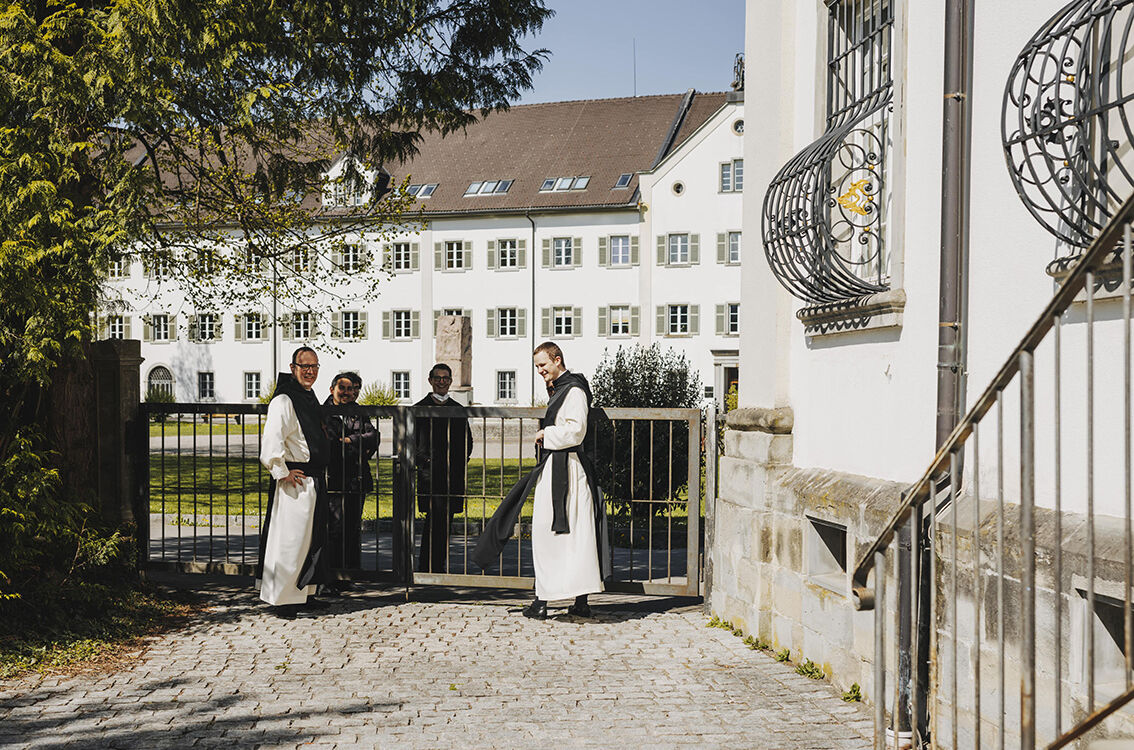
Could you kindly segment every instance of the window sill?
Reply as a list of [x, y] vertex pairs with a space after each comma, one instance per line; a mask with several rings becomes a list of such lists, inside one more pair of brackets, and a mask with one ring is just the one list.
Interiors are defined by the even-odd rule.
[[840, 302], [806, 307], [798, 311], [796, 317], [804, 324], [804, 334], [809, 337], [826, 337], [869, 330], [901, 328], [906, 297], [904, 290], [897, 289]]

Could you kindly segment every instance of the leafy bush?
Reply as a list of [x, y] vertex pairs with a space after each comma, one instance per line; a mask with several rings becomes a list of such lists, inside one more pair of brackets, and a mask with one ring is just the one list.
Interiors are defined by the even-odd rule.
[[[654, 421], [642, 420], [613, 422], [601, 418], [595, 421], [596, 463], [600, 485], [615, 500], [614, 515], [647, 518], [654, 513], [662, 512], [686, 490], [689, 478], [688, 461], [689, 430], [686, 421]], [[593, 376], [592, 385], [595, 407], [697, 408], [700, 403], [702, 389], [700, 376], [683, 353], [654, 344], [648, 347], [636, 345], [628, 349], [620, 346], [614, 354], [605, 353]]]
[[358, 399], [359, 404], [370, 406], [389, 406], [398, 405], [401, 401], [397, 396], [393, 388], [382, 383], [375, 381], [366, 386], [363, 390]]

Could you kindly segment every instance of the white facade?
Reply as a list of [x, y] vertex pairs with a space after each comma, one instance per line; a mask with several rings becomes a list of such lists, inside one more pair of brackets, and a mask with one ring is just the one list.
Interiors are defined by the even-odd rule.
[[[434, 321], [437, 314], [461, 312], [471, 317], [473, 335], [472, 398], [476, 404], [528, 404], [544, 400], [542, 384], [535, 383], [529, 355], [534, 345], [550, 338], [563, 347], [569, 367], [590, 375], [608, 348], [656, 341], [684, 352], [720, 401], [727, 377], [735, 380], [740, 302], [739, 257], [742, 196], [732, 172], [742, 172], [743, 101], [734, 96], [653, 169], [639, 174], [640, 194], [638, 206], [471, 213], [430, 216], [421, 231], [378, 239], [364, 234], [360, 242], [373, 259], [382, 257], [394, 273], [380, 281], [376, 300], [366, 305], [345, 305], [331, 321], [312, 322], [319, 330], [301, 342], [290, 331], [293, 321], [288, 299], [277, 300], [281, 323], [278, 340], [273, 341], [271, 300], [259, 310], [226, 310], [217, 319], [219, 337], [212, 341], [190, 340], [191, 311], [177, 292], [164, 292], [156, 304], [143, 306], [136, 292], [150, 283], [137, 263], [126, 277], [109, 283], [133, 309], [116, 318], [104, 316], [104, 334], [143, 338], [142, 392], [157, 367], [171, 372], [177, 401], [241, 402], [257, 398], [250, 385], [258, 377], [261, 394], [271, 390], [274, 360], [282, 371], [294, 347], [307, 342], [320, 351], [323, 389], [337, 370], [358, 370], [365, 384], [408, 385], [407, 402], [428, 392], [427, 373], [435, 358]], [[263, 321], [260, 338], [237, 337], [237, 329], [248, 326], [247, 313], [258, 313]], [[323, 338], [330, 329], [341, 331], [357, 324], [360, 336]], [[501, 268], [501, 253], [516, 249], [516, 266]], [[721, 191], [721, 165], [728, 165], [728, 190]], [[170, 316], [168, 337], [159, 324], [163, 315]], [[670, 236], [679, 244], [670, 263]], [[392, 262], [394, 254], [409, 267], [399, 268]], [[659, 255], [659, 236], [667, 249]], [[336, 354], [320, 340], [342, 350]]]

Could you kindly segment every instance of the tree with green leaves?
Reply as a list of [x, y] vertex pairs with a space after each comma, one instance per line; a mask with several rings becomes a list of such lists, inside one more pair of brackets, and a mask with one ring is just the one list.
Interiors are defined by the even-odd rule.
[[[0, 214], [0, 421], [0, 588], [11, 590], [15, 570], [36, 568], [20, 539], [49, 547], [62, 532], [37, 537], [47, 497], [58, 499], [59, 459], [50, 452], [60, 430], [47, 419], [63, 375], [81, 370], [85, 347], [95, 334], [94, 310], [106, 301], [104, 280], [111, 265], [131, 256], [181, 282], [187, 294], [209, 294], [220, 304], [261, 297], [268, 278], [296, 297], [325, 293], [326, 271], [295, 262], [317, 226], [324, 235], [351, 221], [378, 228], [402, 219], [409, 202], [397, 190], [383, 192], [382, 168], [414, 153], [423, 131], [450, 133], [508, 105], [530, 82], [548, 53], [521, 47], [551, 14], [541, 0], [340, 0], [279, 3], [238, 0], [74, 0], [16, 0], [0, 9]], [[331, 210], [322, 195], [363, 195]], [[331, 185], [326, 176], [333, 162], [344, 166]], [[240, 252], [217, 252], [227, 243]]]
[[[615, 513], [640, 518], [664, 511], [687, 488], [689, 431], [686, 421], [607, 420], [596, 420], [596, 466], [600, 475], [599, 484], [610, 497], [616, 498]], [[593, 404], [597, 407], [698, 408], [702, 389], [699, 375], [683, 352], [653, 344], [648, 346], [619, 347], [612, 355], [606, 351], [592, 378]]]

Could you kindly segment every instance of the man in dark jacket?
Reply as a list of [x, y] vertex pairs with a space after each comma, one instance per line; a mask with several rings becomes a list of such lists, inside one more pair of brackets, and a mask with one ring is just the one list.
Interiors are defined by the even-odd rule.
[[449, 531], [454, 514], [464, 511], [466, 468], [473, 446], [471, 431], [464, 407], [447, 394], [452, 383], [452, 371], [448, 365], [439, 363], [432, 368], [428, 380], [433, 391], [414, 405], [434, 407], [450, 412], [453, 416], [432, 416], [418, 415], [415, 420], [418, 507], [425, 515], [417, 567], [420, 572], [448, 572]]
[[328, 410], [326, 422], [331, 441], [331, 453], [327, 471], [327, 483], [330, 497], [329, 520], [329, 563], [332, 568], [344, 569], [357, 569], [361, 567], [361, 522], [364, 497], [374, 487], [369, 461], [378, 448], [379, 436], [371, 421], [363, 415], [356, 402], [361, 386], [361, 377], [355, 372], [344, 372], [335, 377], [323, 406], [340, 407]]

